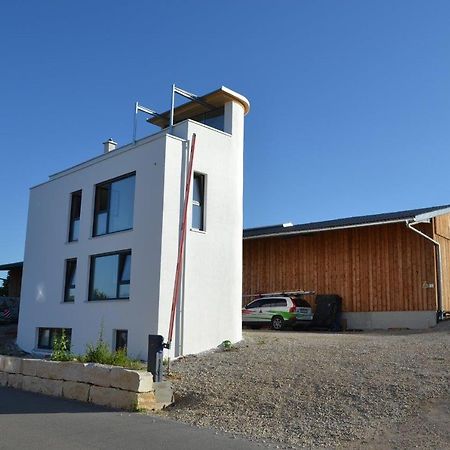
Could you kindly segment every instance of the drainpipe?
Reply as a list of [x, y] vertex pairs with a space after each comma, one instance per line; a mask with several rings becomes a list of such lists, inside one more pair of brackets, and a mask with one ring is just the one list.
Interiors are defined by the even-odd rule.
[[440, 243], [414, 227], [414, 226], [422, 222], [408, 222], [407, 220], [406, 224], [408, 228], [409, 228], [423, 237], [433, 243], [436, 249], [436, 255], [437, 277], [437, 295], [438, 305], [437, 318], [437, 322], [441, 321], [444, 317], [443, 310], [443, 303], [442, 296], [443, 298], [442, 279], [442, 267], [441, 250]]

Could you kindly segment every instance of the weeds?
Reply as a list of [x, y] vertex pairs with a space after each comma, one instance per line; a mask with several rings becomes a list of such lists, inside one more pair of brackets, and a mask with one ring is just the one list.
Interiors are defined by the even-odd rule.
[[71, 346], [70, 341], [66, 334], [63, 329], [60, 335], [54, 338], [52, 349], [51, 360], [56, 361], [70, 361], [74, 359], [74, 355], [71, 352]]

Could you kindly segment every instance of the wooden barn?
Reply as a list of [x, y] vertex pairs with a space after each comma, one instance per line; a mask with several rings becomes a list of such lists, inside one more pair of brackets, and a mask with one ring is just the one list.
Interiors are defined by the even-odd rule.
[[243, 255], [243, 295], [300, 290], [314, 291], [318, 294], [339, 294], [343, 299], [343, 317], [350, 329], [424, 328], [433, 326], [450, 311], [450, 205], [297, 225], [288, 224], [244, 230]]

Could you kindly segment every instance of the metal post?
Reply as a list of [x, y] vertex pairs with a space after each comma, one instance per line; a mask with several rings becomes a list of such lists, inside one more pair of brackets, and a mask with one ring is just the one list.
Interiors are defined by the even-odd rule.
[[148, 372], [152, 373], [154, 382], [158, 382], [162, 381], [163, 350], [163, 336], [159, 335], [148, 335], [148, 347], [147, 370]]
[[174, 124], [174, 115], [175, 101], [175, 97], [176, 87], [174, 83], [172, 86], [171, 109], [170, 114], [170, 126], [171, 130]]
[[135, 108], [133, 126], [133, 143], [137, 142], [136, 141], [137, 125], [137, 117], [139, 105], [137, 101], [135, 103]]

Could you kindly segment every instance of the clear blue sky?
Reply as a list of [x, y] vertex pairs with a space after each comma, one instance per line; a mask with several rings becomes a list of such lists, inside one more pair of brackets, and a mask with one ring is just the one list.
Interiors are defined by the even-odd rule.
[[46, 180], [48, 175], [101, 153], [103, 141], [111, 137], [123, 145], [131, 140], [133, 101], [161, 110], [169, 108], [171, 82], [200, 95], [225, 85], [249, 97], [252, 109], [246, 120], [245, 160], [245, 227], [252, 227], [291, 221], [295, 223], [450, 203], [449, 169], [450, 162], [450, 1], [351, 1], [341, 0], [315, 1], [147, 1], [18, 1], [3, 1], [0, 7], [0, 124], [1, 178], [0, 263], [23, 258], [29, 187]]

